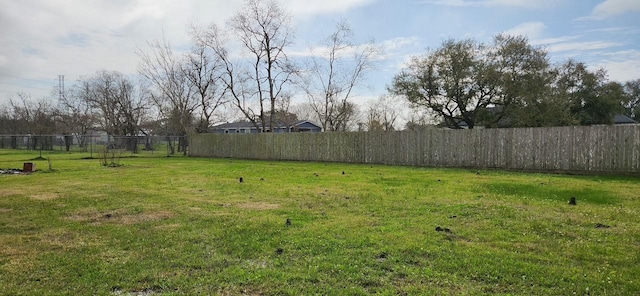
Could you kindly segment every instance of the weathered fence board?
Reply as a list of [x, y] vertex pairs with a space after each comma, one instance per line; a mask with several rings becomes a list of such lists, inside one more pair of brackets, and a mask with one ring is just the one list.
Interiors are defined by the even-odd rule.
[[430, 129], [416, 131], [384, 132], [293, 133], [245, 134], [190, 134], [190, 155], [198, 157], [220, 157], [273, 160], [288, 160], [365, 163], [418, 166], [443, 167], [499, 168], [510, 169], [550, 171], [614, 172], [640, 173], [640, 125], [620, 126], [585, 126], [538, 128], [458, 130]]

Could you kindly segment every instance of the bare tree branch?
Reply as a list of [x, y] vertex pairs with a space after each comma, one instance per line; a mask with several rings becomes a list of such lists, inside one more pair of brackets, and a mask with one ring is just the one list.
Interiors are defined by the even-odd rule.
[[348, 107], [348, 101], [354, 89], [362, 83], [367, 71], [375, 67], [375, 56], [380, 54], [380, 48], [372, 42], [357, 46], [353, 44], [353, 34], [348, 24], [343, 20], [336, 25], [336, 31], [330, 35], [324, 43], [327, 52], [316, 53], [312, 59], [306, 80], [302, 87], [322, 126], [325, 131], [335, 131], [342, 130], [348, 125], [344, 121], [351, 117], [346, 113], [354, 109]]

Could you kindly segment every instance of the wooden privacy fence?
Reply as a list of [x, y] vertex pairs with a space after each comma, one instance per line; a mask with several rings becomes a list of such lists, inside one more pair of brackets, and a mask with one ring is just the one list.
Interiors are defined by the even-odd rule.
[[640, 125], [619, 126], [582, 126], [539, 128], [486, 129], [464, 130], [426, 129], [417, 131], [383, 132], [297, 133], [229, 134], [193, 134], [189, 136], [190, 156], [274, 160], [289, 160], [380, 164], [439, 167], [497, 168], [523, 170], [640, 173]]

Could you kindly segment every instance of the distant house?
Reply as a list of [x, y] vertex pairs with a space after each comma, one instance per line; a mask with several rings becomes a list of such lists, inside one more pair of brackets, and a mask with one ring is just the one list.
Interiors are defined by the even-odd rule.
[[94, 142], [98, 144], [104, 144], [110, 142], [110, 137], [108, 133], [106, 131], [98, 129], [90, 129], [88, 130], [87, 130], [84, 136], [86, 137], [90, 137], [91, 139], [90, 141]]
[[631, 118], [625, 115], [619, 114], [618, 114], [614, 116], [613, 123], [616, 124], [638, 124], [638, 122]]
[[[209, 130], [213, 133], [257, 133], [260, 131], [250, 122], [236, 122], [232, 123], [226, 123], [214, 126]], [[323, 128], [307, 120], [302, 120], [290, 125], [280, 123], [275, 125], [273, 132], [277, 133], [290, 132], [321, 132]], [[268, 130], [264, 130], [261, 132], [271, 132]]]

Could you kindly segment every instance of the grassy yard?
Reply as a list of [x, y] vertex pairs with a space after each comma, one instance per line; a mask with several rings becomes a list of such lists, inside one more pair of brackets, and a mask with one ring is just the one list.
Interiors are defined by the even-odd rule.
[[[363, 294], [408, 295], [471, 295], [492, 294], [515, 295], [635, 295], [640, 291], [640, 178], [579, 176], [366, 165], [254, 161], [176, 157], [123, 157], [121, 167], [103, 168], [97, 159], [81, 159], [89, 155], [54, 153], [49, 156], [54, 170], [49, 173], [47, 161], [36, 161], [38, 172], [30, 175], [0, 175], [0, 295], [170, 295], [177, 294], [266, 295], [356, 295]], [[39, 155], [25, 151], [0, 150], [0, 168], [22, 168], [22, 163]], [[576, 196], [577, 206], [567, 205], [571, 196]]]

